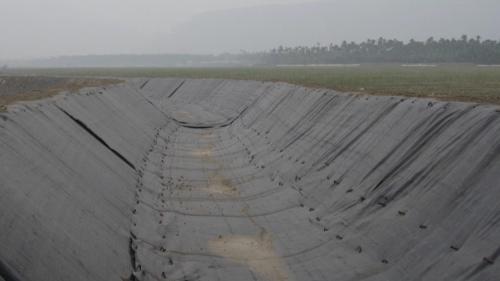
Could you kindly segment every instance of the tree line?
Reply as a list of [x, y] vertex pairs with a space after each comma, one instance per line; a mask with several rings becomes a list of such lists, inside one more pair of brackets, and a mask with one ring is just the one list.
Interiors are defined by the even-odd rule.
[[0, 73], [6, 71], [6, 66], [2, 67], [2, 63], [14, 67], [153, 67], [234, 67], [264, 65], [343, 64], [374, 63], [464, 63], [487, 64], [500, 64], [500, 41], [492, 40], [483, 40], [479, 36], [471, 38], [464, 35], [459, 38], [446, 39], [442, 38], [437, 40], [432, 37], [424, 41], [410, 40], [406, 42], [394, 39], [380, 38], [376, 40], [370, 39], [360, 43], [344, 41], [340, 44], [288, 47], [281, 46], [272, 50], [261, 52], [227, 53], [215, 55], [169, 54], [140, 54], [71, 56], [67, 56], [23, 61], [0, 62]]
[[442, 39], [437, 40], [431, 37], [425, 41], [410, 40], [405, 42], [394, 39], [380, 38], [376, 40], [370, 39], [360, 43], [350, 42], [345, 41], [340, 44], [331, 44], [326, 46], [318, 44], [311, 47], [304, 46], [288, 47], [281, 46], [261, 54], [261, 58], [264, 63], [276, 65], [285, 64], [335, 64], [358, 63], [466, 63], [489, 64], [500, 64], [500, 41], [492, 40], [482, 40], [480, 36], [469, 38], [466, 34], [458, 39]]

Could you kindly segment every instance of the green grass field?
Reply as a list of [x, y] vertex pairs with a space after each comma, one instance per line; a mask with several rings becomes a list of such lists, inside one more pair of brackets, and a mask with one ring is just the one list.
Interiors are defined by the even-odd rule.
[[219, 68], [90, 68], [68, 69], [36, 69], [13, 70], [18, 73], [45, 75], [78, 76], [125, 77], [173, 77], [196, 78], [219, 78], [249, 80], [276, 81], [281, 81], [305, 86], [326, 88], [348, 92], [357, 92], [380, 95], [395, 95], [425, 97], [432, 97], [445, 100], [456, 100], [500, 104], [500, 67], [480, 67], [473, 65], [442, 65], [435, 67], [405, 67], [398, 65], [385, 65], [375, 64], [356, 67], [337, 67], [333, 66], [317, 67], [305, 67]]

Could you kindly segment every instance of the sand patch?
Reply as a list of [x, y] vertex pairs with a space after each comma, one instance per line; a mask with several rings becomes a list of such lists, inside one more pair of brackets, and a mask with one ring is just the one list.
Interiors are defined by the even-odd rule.
[[231, 181], [219, 174], [212, 174], [214, 175], [209, 175], [208, 180], [208, 184], [205, 190], [207, 192], [211, 194], [215, 194], [229, 196], [238, 196], [239, 194], [238, 190], [232, 185]]
[[212, 131], [208, 131], [206, 132], [205, 132], [200, 136], [204, 139], [208, 139], [210, 140], [214, 138], [214, 135]]
[[191, 155], [196, 156], [194, 157], [207, 158], [212, 157], [213, 153], [213, 149], [210, 147], [206, 147], [208, 148], [202, 148], [193, 150], [191, 153]]
[[250, 270], [265, 280], [270, 281], [285, 281], [292, 280], [289, 276], [286, 266], [281, 257], [277, 255], [274, 249], [271, 235], [264, 230], [258, 236], [243, 236], [239, 235], [221, 236], [219, 238], [209, 241], [209, 250], [218, 255], [249, 267]]
[[192, 114], [186, 111], [176, 111], [174, 112], [175, 116], [177, 116], [181, 118], [188, 118], [192, 117]]

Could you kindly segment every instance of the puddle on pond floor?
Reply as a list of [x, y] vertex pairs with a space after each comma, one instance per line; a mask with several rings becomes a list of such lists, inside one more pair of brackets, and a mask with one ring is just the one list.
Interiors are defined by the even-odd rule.
[[253, 236], [234, 235], [226, 236], [221, 236], [208, 242], [209, 250], [218, 255], [246, 266], [254, 273], [266, 281], [291, 281], [287, 268], [282, 258], [277, 255], [274, 249], [271, 235], [264, 230], [259, 235]]

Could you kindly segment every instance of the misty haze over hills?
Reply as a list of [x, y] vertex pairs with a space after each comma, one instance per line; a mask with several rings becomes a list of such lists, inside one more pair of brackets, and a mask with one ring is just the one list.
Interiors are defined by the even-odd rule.
[[167, 37], [171, 38], [163, 49], [179, 52], [188, 49], [195, 53], [210, 53], [267, 50], [282, 45], [288, 46], [336, 43], [344, 41], [362, 41], [369, 38], [396, 38], [404, 41], [411, 39], [424, 40], [431, 36], [438, 38], [460, 37], [462, 34], [479, 35], [485, 38], [500, 39], [500, 16], [500, 1], [488, 0], [469, 1], [459, 0], [348, 0], [332, 0], [311, 3], [290, 5], [275, 5], [206, 13], [177, 28]]
[[[91, 56], [68, 56], [41, 60], [7, 61], [12, 66], [100, 66], [104, 65], [117, 66], [125, 66], [129, 65], [146, 66], [155, 65], [156, 56], [115, 56], [119, 54], [203, 54], [204, 56], [182, 56], [182, 60], [175, 56], [164, 56], [160, 65], [185, 65], [199, 60], [209, 61], [208, 65], [217, 65], [221, 58], [204, 55], [212, 54], [268, 51], [279, 46], [311, 46], [317, 43], [326, 45], [330, 43], [340, 44], [343, 40], [360, 42], [370, 38], [376, 39], [381, 37], [406, 41], [413, 39], [423, 41], [432, 36], [436, 38], [460, 38], [462, 34], [496, 40], [500, 39], [500, 18], [497, 14], [500, 10], [500, 1], [492, 0], [420, 0], [333, 0], [301, 3], [264, 5], [215, 11], [202, 13], [183, 23], [175, 25], [171, 28], [158, 24], [156, 29], [131, 29], [127, 37], [123, 26], [117, 27], [120, 33], [113, 33], [110, 27], [101, 32], [98, 28], [88, 32], [93, 36], [82, 33], [82, 49], [72, 48], [72, 54], [95, 54]], [[47, 40], [38, 40], [39, 48], [51, 49], [43, 44], [57, 44], [58, 38], [52, 38], [47, 33]], [[75, 34], [61, 34], [61, 44], [75, 44]], [[87, 42], [89, 38], [103, 38], [94, 42]], [[57, 57], [65, 53], [58, 53], [51, 56]], [[0, 52], [0, 63], [4, 57]], [[93, 56], [104, 54], [114, 56]], [[86, 23], [82, 18], [77, 22]], [[224, 60], [233, 60], [232, 56]], [[11, 45], [17, 42], [6, 42]], [[73, 15], [78, 18], [82, 15]]]

